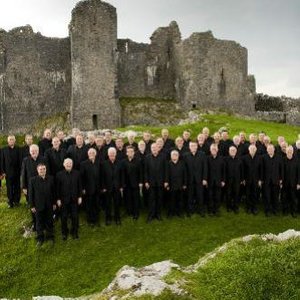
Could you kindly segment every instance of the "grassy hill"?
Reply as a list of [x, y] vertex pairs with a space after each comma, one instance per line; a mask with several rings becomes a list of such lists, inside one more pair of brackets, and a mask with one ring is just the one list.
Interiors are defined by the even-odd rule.
[[[26, 239], [22, 237], [22, 225], [29, 225], [30, 217], [23, 198], [21, 206], [11, 210], [7, 209], [4, 190], [1, 194], [0, 207], [0, 297], [27, 299], [39, 295], [58, 295], [64, 297], [72, 297], [91, 294], [101, 291], [113, 278], [116, 272], [124, 265], [141, 266], [148, 265], [154, 262], [170, 259], [179, 264], [185, 266], [194, 263], [200, 257], [233, 238], [250, 234], [271, 232], [276, 234], [291, 228], [300, 230], [300, 220], [286, 216], [274, 216], [267, 219], [261, 211], [257, 216], [249, 215], [243, 212], [237, 215], [225, 212], [223, 208], [220, 218], [207, 217], [203, 219], [196, 215], [189, 219], [185, 218], [164, 219], [163, 221], [146, 224], [145, 211], [137, 222], [123, 215], [122, 226], [118, 227], [114, 225], [107, 227], [103, 225], [103, 211], [101, 215], [102, 221], [101, 227], [91, 228], [86, 224], [84, 212], [80, 217], [80, 239], [75, 241], [71, 239], [65, 242], [61, 240], [60, 227], [60, 222], [56, 223], [56, 242], [53, 247], [46, 243], [41, 249], [37, 249], [34, 237]], [[182, 133], [183, 129], [191, 129], [194, 138], [203, 126], [208, 126], [212, 132], [224, 126], [228, 127], [231, 136], [243, 129], [247, 134], [263, 130], [274, 139], [279, 135], [284, 135], [289, 142], [294, 142], [300, 132], [300, 128], [282, 124], [270, 123], [244, 119], [226, 115], [204, 115], [200, 122], [193, 124], [170, 127], [170, 132], [173, 138]], [[244, 257], [235, 256], [229, 261], [233, 264], [222, 269], [227, 263], [221, 259], [215, 262], [215, 267], [219, 266], [220, 273], [211, 268], [189, 279], [193, 282], [189, 288], [195, 296], [200, 295], [208, 284], [209, 288], [204, 299], [215, 299], [210, 295], [225, 295], [229, 300], [231, 291], [238, 287], [238, 281], [234, 283], [230, 275], [241, 270], [236, 263], [237, 259], [243, 258], [246, 266], [248, 257], [245, 252]], [[253, 285], [260, 278], [268, 278], [263, 276], [262, 270], [270, 270], [268, 281], [263, 281], [256, 286], [261, 292], [267, 282], [272, 282], [274, 276], [274, 287], [276, 276], [288, 276], [289, 269], [273, 268], [273, 264], [287, 256], [291, 258], [288, 263], [300, 265], [299, 256], [295, 256], [294, 252], [299, 248], [299, 244], [293, 244], [284, 249], [263, 251], [257, 263], [253, 265]], [[146, 128], [156, 134], [160, 131], [159, 127], [154, 128], [135, 126], [134, 130], [142, 130]], [[291, 265], [296, 275], [300, 276], [299, 269]], [[160, 299], [172, 299], [169, 294], [165, 294]], [[216, 277], [217, 285], [211, 281]], [[254, 249], [248, 253], [255, 254]], [[286, 283], [290, 282], [288, 277]], [[261, 264], [262, 268], [257, 267]], [[223, 283], [225, 288], [223, 292]]]

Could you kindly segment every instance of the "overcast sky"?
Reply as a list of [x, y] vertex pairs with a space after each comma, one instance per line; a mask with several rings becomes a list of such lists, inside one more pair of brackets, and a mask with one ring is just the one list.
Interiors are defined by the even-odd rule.
[[[173, 20], [177, 21], [181, 30], [183, 39], [187, 37], [193, 32], [212, 30], [215, 37], [223, 39], [235, 40], [248, 49], [248, 57], [249, 73], [256, 76], [257, 92], [262, 92], [272, 95], [283, 95], [295, 97], [300, 97], [300, 0], [153, 0], [107, 0], [117, 8], [118, 16], [118, 37], [123, 38], [129, 38], [139, 42], [149, 42], [149, 37], [157, 27], [166, 26]], [[64, 37], [68, 35], [68, 26], [71, 16], [71, 10], [78, 1], [74, 0], [0, 0], [0, 28], [8, 30], [14, 27], [30, 24], [35, 32], [40, 31], [43, 35], [57, 37]]]

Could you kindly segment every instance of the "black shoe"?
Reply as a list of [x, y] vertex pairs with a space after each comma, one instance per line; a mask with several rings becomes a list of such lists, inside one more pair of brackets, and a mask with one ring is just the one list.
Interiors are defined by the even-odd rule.
[[265, 216], [267, 217], [271, 217], [269, 216], [271, 215], [269, 211], [267, 211], [266, 213], [265, 211]]
[[63, 235], [62, 238], [63, 241], [66, 241], [67, 239], [67, 235]]
[[149, 223], [153, 222], [152, 221], [152, 218], [150, 217], [148, 217], [146, 222]]
[[257, 209], [253, 209], [252, 212], [253, 215], [257, 215], [258, 214], [258, 210]]
[[292, 213], [291, 214], [291, 215], [293, 218], [297, 218], [297, 216], [294, 212]]
[[162, 221], [162, 217], [159, 215], [155, 218], [159, 221]]
[[120, 221], [119, 219], [115, 221], [116, 225], [120, 226], [121, 224], [121, 219]]
[[75, 234], [73, 234], [72, 237], [74, 240], [77, 239], [79, 239], [79, 237], [77, 233]]

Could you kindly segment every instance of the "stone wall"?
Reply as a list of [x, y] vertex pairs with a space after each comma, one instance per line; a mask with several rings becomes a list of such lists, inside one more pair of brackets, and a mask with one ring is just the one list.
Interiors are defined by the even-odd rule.
[[183, 106], [190, 108], [194, 107], [214, 109], [219, 109], [225, 111], [237, 112], [249, 115], [254, 113], [254, 104], [255, 83], [254, 78], [248, 76], [247, 63], [247, 49], [232, 41], [221, 40], [215, 39], [210, 31], [201, 33], [194, 33], [188, 39], [184, 40], [177, 50], [179, 59], [179, 74], [177, 83], [179, 98]]
[[15, 131], [26, 131], [32, 123], [38, 120], [42, 117], [55, 114], [62, 111], [69, 111], [71, 85], [70, 62], [70, 46], [68, 38], [63, 39], [49, 38], [45, 37], [38, 33], [34, 33], [30, 26], [25, 26], [16, 28], [8, 32], [0, 31], [0, 128], [2, 132]]
[[108, 3], [96, 0], [80, 1], [72, 11], [72, 19], [69, 28], [70, 32], [71, 48], [72, 82], [71, 117], [73, 126], [86, 130], [108, 127], [113, 128], [120, 125], [120, 109], [118, 97], [117, 70], [117, 18], [116, 9]]

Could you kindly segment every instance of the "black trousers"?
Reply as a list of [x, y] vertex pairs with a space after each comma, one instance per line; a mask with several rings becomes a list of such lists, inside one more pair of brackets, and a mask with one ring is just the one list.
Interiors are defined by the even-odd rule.
[[18, 204], [20, 201], [21, 195], [20, 180], [20, 176], [16, 176], [12, 177], [7, 177], [6, 180], [7, 194], [8, 200], [8, 204], [11, 206], [15, 205], [13, 204]]
[[208, 187], [209, 191], [209, 212], [213, 214], [217, 214], [219, 211], [221, 199], [222, 189], [220, 186], [215, 183], [213, 183]]
[[188, 214], [192, 214], [195, 212], [204, 213], [205, 211], [204, 203], [203, 190], [203, 185], [199, 183], [192, 183], [188, 185], [188, 195], [187, 212]]
[[61, 227], [62, 235], [68, 236], [67, 235], [69, 234], [68, 223], [68, 219], [71, 218], [71, 233], [72, 235], [76, 235], [78, 234], [79, 222], [78, 208], [78, 204], [73, 202], [68, 202], [70, 203], [64, 203], [61, 207], [60, 215], [61, 217]]
[[140, 202], [139, 187], [125, 187], [124, 192], [124, 196], [127, 214], [133, 217], [134, 218], [138, 218], [139, 216]]
[[[36, 231], [36, 214], [34, 213], [30, 210], [31, 214], [32, 222], [33, 230]], [[29, 201], [28, 194], [27, 192], [26, 199], [27, 205], [29, 208]]]
[[44, 241], [45, 237], [44, 231], [45, 232], [46, 230], [46, 238], [51, 239], [55, 238], [54, 237], [53, 218], [53, 211], [52, 207], [50, 208], [44, 208], [46, 209], [40, 211], [36, 211], [35, 215], [36, 217], [36, 224], [37, 240], [40, 241]]
[[284, 213], [289, 213], [293, 214], [297, 212], [297, 190], [295, 186], [283, 186], [282, 193], [282, 209]]
[[161, 216], [161, 211], [163, 192], [163, 188], [159, 186], [150, 186], [149, 190], [149, 194], [148, 213], [148, 220], [152, 220], [154, 218], [160, 218]]
[[240, 197], [240, 182], [230, 181], [227, 183], [226, 192], [226, 203], [227, 209], [231, 209], [235, 211], [239, 210], [238, 209]]
[[252, 181], [246, 183], [246, 210], [249, 211], [251, 210], [253, 213], [256, 209], [257, 211], [257, 207], [259, 198], [260, 189], [259, 191], [258, 183], [254, 181]]
[[168, 211], [168, 216], [172, 216], [176, 215], [178, 216], [181, 214], [182, 210], [182, 199], [183, 191], [181, 190], [170, 190], [169, 194]]
[[99, 195], [96, 193], [92, 195], [86, 195], [85, 200], [86, 211], [87, 221], [90, 224], [95, 224], [99, 222], [99, 213], [100, 209], [99, 200]]
[[265, 213], [271, 213], [269, 212], [276, 213], [278, 208], [278, 204], [280, 188], [279, 184], [265, 183], [263, 187], [264, 196], [263, 194], [264, 207]]
[[114, 188], [111, 190], [106, 192], [105, 195], [105, 214], [106, 222], [111, 222], [112, 220], [112, 215], [114, 216], [114, 220], [117, 222], [121, 220], [120, 213], [121, 198], [121, 194], [119, 190]]

